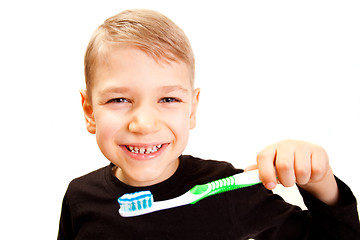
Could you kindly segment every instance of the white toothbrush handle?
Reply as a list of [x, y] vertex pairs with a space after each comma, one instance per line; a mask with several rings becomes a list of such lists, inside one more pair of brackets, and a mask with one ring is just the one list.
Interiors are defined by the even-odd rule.
[[260, 183], [261, 181], [259, 175], [259, 171], [257, 170], [252, 170], [254, 171], [245, 172], [233, 175], [233, 176], [235, 179], [235, 183], [236, 185], [251, 184]]

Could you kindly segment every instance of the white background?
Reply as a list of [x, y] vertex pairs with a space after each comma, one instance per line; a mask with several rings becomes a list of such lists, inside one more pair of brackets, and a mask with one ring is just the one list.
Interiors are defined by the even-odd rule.
[[91, 34], [106, 18], [128, 8], [149, 8], [162, 12], [183, 28], [192, 43], [196, 58], [196, 86], [202, 89], [197, 128], [193, 131], [186, 153], [202, 157], [229, 161], [239, 168], [243, 168], [255, 162], [257, 152], [269, 144], [287, 138], [301, 139], [322, 145], [328, 152], [335, 174], [348, 184], [360, 200], [360, 180], [358, 168], [360, 140], [360, 93], [359, 89], [360, 71], [360, 5], [357, 1], [136, 1], [24, 1], [3, 1], [0, 5], [0, 50], [1, 82], [0, 93], [1, 183], [0, 216], [2, 224], [0, 239], [56, 239], [62, 199], [69, 182], [74, 178], [108, 164], [98, 149], [94, 137], [86, 131], [80, 102], [79, 89], [84, 88], [83, 59], [85, 49]]

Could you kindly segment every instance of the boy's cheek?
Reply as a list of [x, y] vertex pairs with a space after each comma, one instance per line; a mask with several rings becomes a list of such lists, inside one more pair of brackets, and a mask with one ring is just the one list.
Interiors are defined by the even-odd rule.
[[103, 119], [103, 118], [96, 121], [96, 131], [98, 135], [100, 135], [101, 138], [108, 139], [115, 135], [119, 131], [120, 127], [119, 125], [119, 121], [116, 121], [117, 118]]
[[97, 141], [107, 141], [113, 137], [111, 136], [114, 136], [118, 129], [118, 127], [115, 120], [116, 118], [109, 116], [108, 116], [105, 114], [97, 114], [99, 115], [95, 115], [95, 120], [96, 124], [95, 129], [96, 127], [96, 137]]
[[192, 126], [196, 123], [195, 122], [190, 115], [190, 113], [182, 111], [181, 113], [179, 110], [179, 112], [171, 114], [167, 115], [169, 116], [164, 116], [164, 122], [168, 124], [169, 128], [170, 128], [177, 131], [177, 132], [182, 133], [185, 131], [188, 131], [194, 127]]
[[118, 129], [113, 128], [110, 124], [105, 124], [103, 125], [99, 124], [97, 125], [96, 134], [96, 140], [99, 147], [99, 148], [106, 158], [110, 159], [109, 160], [114, 158], [113, 154], [115, 153], [114, 151], [117, 147], [115, 140], [116, 140], [117, 133]]

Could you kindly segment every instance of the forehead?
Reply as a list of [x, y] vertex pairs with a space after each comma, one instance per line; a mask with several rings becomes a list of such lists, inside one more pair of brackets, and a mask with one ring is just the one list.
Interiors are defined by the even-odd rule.
[[189, 67], [183, 61], [169, 61], [162, 59], [156, 59], [143, 51], [135, 47], [119, 47], [112, 49], [107, 53], [102, 62], [98, 64], [94, 76], [93, 83], [93, 87], [102, 89], [107, 88], [131, 87], [135, 86], [144, 85], [161, 87], [166, 90], [171, 90], [192, 89], [191, 79], [189, 72]]

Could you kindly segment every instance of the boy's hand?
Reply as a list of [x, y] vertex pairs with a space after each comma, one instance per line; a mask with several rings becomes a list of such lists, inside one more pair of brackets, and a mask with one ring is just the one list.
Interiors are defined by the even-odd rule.
[[257, 166], [250, 166], [245, 170], [248, 171], [258, 167], [259, 171], [260, 177], [265, 187], [270, 190], [274, 189], [277, 183], [281, 183], [284, 187], [290, 187], [297, 183], [300, 187], [309, 192], [322, 201], [330, 205], [335, 204], [338, 200], [338, 190], [335, 178], [330, 167], [327, 152], [321, 147], [307, 142], [292, 140], [285, 140], [271, 145], [262, 150], [257, 156]]

